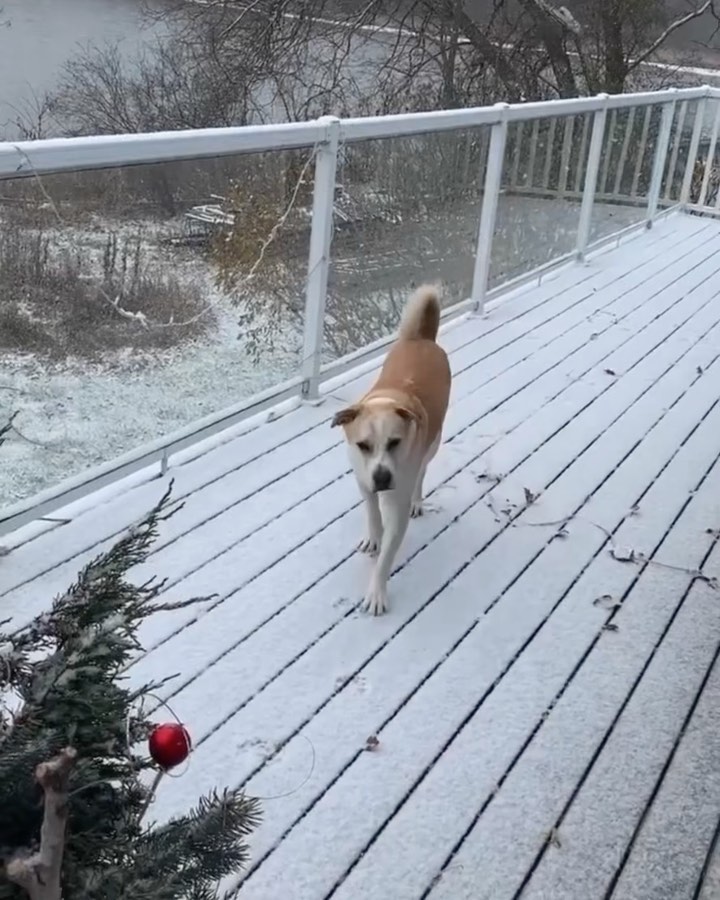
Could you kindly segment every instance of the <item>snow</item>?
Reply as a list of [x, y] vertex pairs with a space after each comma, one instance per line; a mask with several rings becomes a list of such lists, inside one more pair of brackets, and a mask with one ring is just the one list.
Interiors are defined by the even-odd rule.
[[121, 357], [105, 365], [90, 365], [80, 360], [40, 365], [35, 357], [4, 353], [0, 380], [0, 394], [5, 408], [22, 410], [17, 424], [24, 438], [13, 432], [3, 446], [2, 494], [7, 501], [34, 493], [90, 466], [96, 465], [199, 419], [212, 412], [218, 412], [294, 374], [298, 357], [292, 348], [275, 352], [262, 368], [257, 366], [238, 340], [237, 310], [226, 300], [214, 308], [217, 324], [206, 337], [166, 350]]
[[[151, 814], [161, 820], [188, 807], [202, 791], [238, 783], [263, 800], [264, 822], [251, 839], [251, 862], [240, 895], [251, 900], [343, 898], [511, 898], [525, 882], [524, 896], [600, 900], [613, 877], [628, 900], [643, 896], [644, 859], [652, 860], [654, 883], [695, 884], [716, 825], [717, 803], [711, 801], [681, 835], [692, 854], [667, 858], [663, 848], [664, 822], [675, 820], [683, 783], [698, 785], [712, 770], [712, 704], [702, 705], [688, 718], [720, 641], [717, 592], [691, 575], [705, 560], [717, 524], [720, 339], [720, 226], [711, 220], [673, 215], [627, 245], [565, 270], [495, 306], [485, 318], [467, 316], [443, 332], [455, 378], [443, 449], [426, 477], [432, 513], [411, 525], [390, 583], [390, 613], [376, 620], [357, 613], [368, 564], [353, 552], [362, 518], [344, 450], [327, 420], [371, 380], [368, 370], [333, 385], [320, 406], [304, 406], [190, 456], [174, 469], [177, 491], [188, 503], [165, 527], [150, 559], [133, 577], [168, 576], [165, 600], [217, 594], [199, 607], [163, 613], [142, 629], [147, 652], [127, 670], [132, 685], [179, 672], [159, 693], [190, 729], [195, 748], [187, 775], [162, 782]], [[156, 479], [77, 511], [71, 523], [25, 542], [0, 562], [0, 606], [16, 625], [26, 621], [125, 525], [137, 519], [162, 491], [167, 479]], [[608, 553], [613, 545], [630, 547], [652, 562], [621, 563]], [[622, 601], [618, 609], [592, 603], [605, 593]], [[675, 755], [653, 805], [654, 790], [674, 749]], [[556, 824], [560, 848], [545, 841]], [[717, 553], [704, 571], [716, 574]]]
[[[720, 728], [720, 667], [714, 665], [689, 721], [686, 733], [676, 749], [665, 778], [660, 783], [657, 797], [642, 821], [629, 859], [618, 881], [613, 896], [620, 900], [631, 900], [642, 895], [663, 900], [692, 895], [718, 820], [720, 804]], [[704, 568], [718, 575], [717, 551]], [[707, 592], [707, 588], [700, 584], [693, 586], [687, 602], [696, 603], [693, 591]]]
[[[545, 709], [555, 707], [515, 767], [506, 776], [500, 790], [445, 871], [432, 897], [506, 898], [514, 895], [540, 848], [542, 838], [550, 832], [602, 736], [652, 648], [690, 580], [687, 574], [649, 566], [637, 586], [638, 569], [617, 564], [606, 552], [596, 557], [563, 603], [561, 616], [553, 621], [545, 639], [551, 642], [543, 654], [543, 641], [533, 643], [533, 652], [522, 660], [516, 690], [526, 690], [536, 681], [545, 686], [546, 699], [534, 718], [524, 720], [528, 739], [533, 725], [542, 723]], [[627, 518], [616, 539], [653, 555], [699, 480], [699, 474], [714, 466], [712, 479], [672, 536], [684, 546], [683, 565], [693, 567], [700, 563], [709, 543], [698, 539], [706, 525], [720, 471], [710, 435], [717, 432], [718, 412], [699, 435], [685, 446], [641, 501], [644, 514]], [[616, 851], [603, 863], [602, 841], [614, 837], [618, 823], [611, 821], [581, 842], [585, 853], [597, 854], [589, 865], [569, 866], [564, 862], [573, 837], [562, 821], [558, 829], [562, 848], [548, 847], [547, 856], [563, 863], [564, 878], [553, 883], [552, 897], [576, 896], [580, 882], [586, 897], [604, 896], [604, 891], [590, 884], [595, 867], [614, 866], [620, 861]], [[591, 604], [595, 597], [608, 592], [619, 597], [629, 594], [613, 621], [619, 626], [618, 632], [600, 632], [606, 615]], [[628, 790], [626, 755], [614, 756], [614, 788], [607, 788], [601, 803], [604, 808]], [[664, 439], [670, 449], [694, 422], [685, 410], [686, 423], [665, 419]], [[656, 727], [648, 726], [635, 734], [645, 747], [639, 761], [654, 742]], [[573, 676], [573, 668], [596, 641], [597, 645], [561, 700], [556, 700]], [[520, 700], [503, 690], [498, 697], [499, 709], [513, 710]], [[628, 475], [629, 484], [637, 484], [645, 461], [640, 455]], [[479, 738], [484, 725], [481, 719], [466, 739]], [[472, 872], [483, 871], [482, 891], [474, 881]], [[689, 555], [686, 541], [691, 537], [694, 554]], [[527, 889], [535, 897], [548, 896], [533, 892], [533, 880]], [[637, 501], [639, 491], [628, 498]]]
[[720, 822], [715, 831], [713, 845], [712, 843], [704, 866], [698, 881], [698, 900], [714, 900], [720, 890], [720, 842], [717, 837], [720, 831]]
[[[202, 286], [210, 312], [205, 333], [195, 339], [164, 350], [108, 352], [102, 363], [73, 358], [54, 363], [39, 361], [35, 356], [3, 353], [0, 374], [0, 411], [20, 409], [17, 425], [22, 436], [12, 431], [3, 447], [3, 466], [0, 472], [0, 495], [4, 504], [31, 495], [66, 478], [226, 408], [298, 373], [302, 336], [291, 322], [279, 330], [273, 347], [265, 348], [259, 360], [248, 354], [248, 338], [239, 332], [239, 308], [214, 285], [212, 268], [203, 258], [158, 242], [171, 232], [150, 220], [125, 224], [96, 218], [85, 228], [69, 225], [46, 230], [54, 253], [81, 246], [87, 271], [100, 272], [108, 234], [142, 242], [143, 259], [164, 272], [170, 270], [182, 281]], [[575, 202], [503, 195], [500, 202], [492, 270], [493, 284], [573, 249], [579, 205]], [[403, 265], [409, 278], [418, 277], [419, 269], [459, 287], [471, 274], [478, 204], [463, 203], [450, 210], [447, 229], [436, 235], [434, 222], [408, 224], [400, 233], [392, 232], [392, 239], [404, 242], [391, 266]], [[357, 250], [333, 261], [335, 276], [342, 280], [350, 301], [359, 292], [372, 297], [388, 285], [388, 259], [377, 257], [382, 248], [365, 247], [362, 263], [365, 279], [358, 279]], [[644, 212], [638, 208], [600, 204], [594, 217], [598, 236], [638, 220]]]
[[[341, 876], [345, 862], [342, 855], [343, 842], [348, 841], [348, 858], [354, 859], [363, 843], [375, 834], [382, 821], [376, 814], [380, 805], [390, 813], [405, 791], [408, 771], [422, 771], [433, 759], [421, 758], [411, 768], [404, 764], [403, 754], [428, 754], [427, 742], [442, 742], [450, 729], [445, 727], [446, 717], [454, 715], [455, 721], [461, 721], [469, 706], [468, 685], [479, 686], [478, 697], [492, 684], [493, 677], [484, 678], [485, 665], [492, 666], [497, 654], [509, 650], [496, 631], [487, 632], [491, 622], [499, 620], [501, 628], [510, 629], [517, 644], [512, 649], [517, 653], [523, 640], [517, 636], [518, 622], [532, 634], [532, 621], [529, 610], [532, 606], [532, 593], [547, 606], [558, 595], [541, 580], [542, 591], [538, 597], [538, 571], [528, 578], [523, 599], [512, 606], [503, 596], [503, 605], [476, 626], [478, 616], [491, 598], [501, 597], [513, 579], [546, 546], [552, 549], [547, 571], [554, 572], [569, 548], [561, 541], [549, 541], [545, 530], [528, 528], [524, 535], [496, 525], [494, 530], [502, 535], [495, 542], [473, 547], [473, 536], [490, 532], [492, 527], [487, 508], [475, 506], [475, 515], [467, 512], [463, 518], [466, 527], [463, 535], [447, 533], [431, 546], [437, 557], [432, 577], [425, 566], [405, 569], [399, 579], [405, 575], [401, 596], [412, 597], [421, 591], [432, 598], [459, 569], [461, 573], [441, 592], [438, 602], [428, 606], [415, 619], [414, 605], [402, 614], [401, 618], [411, 615], [411, 626], [384, 651], [382, 666], [378, 657], [362, 668], [362, 676], [368, 684], [378, 686], [370, 695], [351, 690], [349, 696], [330, 701], [335, 713], [316, 713], [311, 724], [302, 733], [311, 740], [317, 754], [327, 761], [335, 745], [335, 756], [343, 747], [360, 746], [361, 734], [374, 731], [387, 706], [396, 709], [412, 685], [422, 685], [428, 673], [428, 662], [422, 663], [426, 654], [432, 660], [442, 660], [442, 651], [464, 637], [468, 629], [476, 629], [475, 635], [449, 657], [452, 662], [458, 653], [465, 662], [464, 669], [454, 675], [441, 698], [431, 696], [416, 713], [417, 719], [408, 726], [407, 717], [395, 726], [386, 745], [384, 730], [377, 730], [381, 745], [393, 760], [377, 778], [382, 782], [375, 786], [375, 777], [366, 772], [368, 766], [382, 765], [374, 759], [366, 761], [364, 753], [357, 764], [366, 773], [365, 784], [373, 783], [371, 801], [364, 805], [362, 818], [357, 816], [357, 808], [351, 799], [358, 796], [357, 780], [345, 791], [339, 782], [322, 800], [321, 812], [315, 810], [305, 815], [267, 865], [260, 868], [257, 878], [253, 877], [244, 885], [243, 893], [251, 897], [265, 897], [281, 871], [285, 870], [288, 882], [303, 885], [294, 894], [299, 897], [323, 896], [335, 877]], [[450, 835], [449, 820], [456, 819], [460, 794], [471, 777], [468, 767], [476, 772], [478, 761], [471, 748], [485, 745], [488, 741], [507, 750], [519, 745], [514, 733], [508, 734], [508, 710], [520, 718], [520, 729], [528, 722], [527, 705], [532, 699], [531, 687], [545, 686], [545, 678], [536, 672], [530, 677], [525, 677], [515, 689], [523, 700], [520, 704], [517, 692], [510, 702], [495, 707], [496, 715], [483, 723], [463, 745], [462, 759], [465, 767], [453, 784], [455, 791], [433, 790], [433, 808], [414, 811], [407, 821], [427, 823], [426, 844], [419, 846], [418, 828], [413, 825], [398, 843], [394, 842], [395, 866], [399, 867], [398, 847], [407, 846], [412, 857], [405, 869], [395, 868], [399, 883], [393, 896], [419, 896], [423, 886], [414, 880], [431, 871], [428, 880], [432, 880], [432, 862], [420, 865], [437, 846], [437, 834]], [[575, 465], [575, 498], [569, 493], [567, 479], [562, 490], [549, 491], [541, 499], [542, 517], [554, 520], [567, 516], [582, 499], [587, 488], [587, 469], [601, 473], [603, 463], [610, 468], [624, 448], [631, 447], [647, 425], [640, 413], [645, 409], [635, 407], [624, 417], [633, 423], [604, 434], [605, 440], [599, 440]], [[647, 468], [646, 457], [654, 448], [645, 443], [645, 453], [634, 457], [619, 485], [620, 471], [616, 475], [611, 495], [619, 517], [628, 514], [628, 492]], [[325, 664], [318, 659], [311, 668], [319, 675], [342, 659], [345, 671], [356, 672], [351, 660], [352, 633], [358, 632], [356, 622], [343, 622], [348, 640], [333, 653], [331, 647], [325, 650]], [[315, 865], [315, 856], [306, 856], [297, 850], [303, 841], [306, 846], [318, 844], [321, 833], [326, 833], [330, 822], [335, 822], [337, 834], [332, 843], [333, 866], [329, 859], [322, 865]], [[358, 881], [351, 882], [338, 896], [352, 897], [359, 884], [379, 891], [382, 884], [371, 881], [370, 870], [379, 881], [387, 870], [382, 863], [377, 867], [368, 855]], [[211, 737], [198, 751], [198, 766], [212, 765], [217, 758], [219, 743], [228, 739], [229, 725]], [[652, 405], [646, 402], [648, 419], [661, 413], [668, 396], [668, 386], [660, 382], [655, 387]], [[282, 707], [278, 689], [265, 697], [267, 730], [273, 733], [271, 724]], [[592, 552], [592, 544], [601, 545], [604, 537], [600, 530], [583, 525], [591, 548], [583, 548], [580, 559], [586, 559]], [[608, 510], [600, 508], [605, 515], [595, 516], [592, 502], [580, 515], [609, 527]], [[677, 420], [672, 419], [663, 430], [665, 439], [674, 450], [677, 438]], [[524, 477], [513, 473], [517, 494], [523, 484], [542, 485], [528, 476], [532, 468], [526, 464]], [[584, 442], [590, 435], [588, 424], [579, 417], [573, 420], [578, 438]], [[261, 794], [275, 794], [276, 783], [266, 776], [255, 788]], [[302, 673], [294, 672], [293, 684], [300, 678], [302, 703], [308, 703], [309, 684], [302, 680]], [[576, 658], [558, 653], [555, 645], [553, 657], [567, 667]], [[370, 648], [365, 644], [355, 652], [358, 668]], [[602, 435], [606, 422], [595, 413], [593, 426]], [[694, 370], [695, 359], [688, 359], [683, 374], [685, 380]], [[473, 878], [469, 896], [480, 896], [477, 881]], [[597, 632], [598, 611], [590, 608], [589, 612]], [[303, 789], [283, 803], [283, 813], [293, 802]], [[292, 781], [284, 764], [281, 773], [283, 782]], [[703, 352], [697, 355], [706, 356], [714, 341], [709, 338]], [[270, 843], [279, 836], [273, 827], [266, 840]], [[621, 447], [608, 454], [608, 445], [621, 441]], [[471, 568], [463, 569], [468, 561], [482, 552]], [[256, 854], [267, 846], [264, 841], [254, 845]], [[467, 801], [476, 805], [478, 798], [474, 791]], [[569, 437], [566, 433], [562, 442], [566, 454]], [[291, 772], [300, 780], [301, 770], [292, 767]], [[570, 580], [573, 574], [561, 569], [564, 579]], [[690, 407], [689, 416], [694, 425], [695, 408]], [[387, 624], [396, 634], [400, 623]], [[497, 891], [488, 890], [487, 897], [501, 896]], [[460, 764], [456, 758], [450, 768], [455, 772]], [[483, 593], [477, 596], [477, 585], [481, 579]], [[677, 368], [672, 368], [679, 381], [683, 378]], [[445, 816], [440, 816], [438, 806], [445, 808]], [[291, 760], [297, 758], [300, 748], [296, 748]], [[406, 743], [403, 750], [395, 749], [399, 743]], [[540, 453], [536, 453], [531, 460], [540, 460]], [[675, 348], [683, 347], [680, 337]], [[462, 828], [455, 830], [458, 837], [462, 835]], [[688, 411], [681, 407], [684, 416], [688, 417]], [[481, 735], [493, 735], [483, 741]], [[507, 479], [502, 488], [507, 491]], [[472, 597], [473, 603], [463, 602]], [[182, 694], [173, 702], [180, 702]], [[248, 788], [253, 791], [253, 780]]]

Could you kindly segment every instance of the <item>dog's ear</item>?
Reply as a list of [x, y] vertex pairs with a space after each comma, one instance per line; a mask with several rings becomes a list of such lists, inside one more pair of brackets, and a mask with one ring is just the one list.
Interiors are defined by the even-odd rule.
[[336, 413], [331, 421], [331, 427], [348, 425], [355, 420], [359, 413], [359, 409], [355, 406], [350, 406]]
[[405, 421], [419, 423], [420, 420], [418, 414], [409, 408], [403, 406], [397, 405], [393, 411]]

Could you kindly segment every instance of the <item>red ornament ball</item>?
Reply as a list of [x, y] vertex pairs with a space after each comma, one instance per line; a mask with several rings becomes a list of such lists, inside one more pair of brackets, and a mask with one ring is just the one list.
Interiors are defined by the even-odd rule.
[[152, 758], [162, 769], [168, 770], [180, 764], [188, 758], [191, 748], [191, 740], [187, 729], [181, 723], [164, 723], [156, 726], [149, 735], [149, 751]]

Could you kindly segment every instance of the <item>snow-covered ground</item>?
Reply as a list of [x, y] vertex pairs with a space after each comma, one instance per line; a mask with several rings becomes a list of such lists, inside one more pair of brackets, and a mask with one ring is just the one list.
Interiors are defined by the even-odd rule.
[[291, 351], [276, 351], [260, 367], [245, 353], [237, 337], [237, 310], [218, 309], [218, 326], [214, 333], [206, 338], [146, 358], [119, 360], [109, 367], [91, 366], [73, 360], [61, 365], [39, 365], [33, 357], [5, 356], [0, 374], [0, 408], [20, 411], [14, 429], [3, 446], [0, 495], [8, 501], [32, 494], [67, 477], [235, 403], [291, 375], [297, 356]]
[[[239, 309], [213, 286], [211, 275], [201, 257], [179, 252], [176, 272], [203, 279], [215, 320], [202, 336], [173, 348], [141, 353], [115, 353], [101, 364], [70, 358], [59, 363], [41, 362], [33, 355], [3, 354], [0, 372], [0, 418], [18, 409], [15, 427], [3, 446], [0, 473], [0, 506], [27, 496], [241, 400], [295, 374], [300, 360], [300, 333], [289, 332], [256, 360], [247, 352], [238, 325]], [[491, 280], [496, 283], [572, 249], [577, 221], [577, 203], [513, 197], [500, 201]], [[441, 277], [456, 293], [469, 290], [478, 210], [473, 206], [471, 219], [457, 213], [452, 229], [437, 229], [437, 223], [429, 223], [430, 231], [405, 229], [408, 247], [392, 246], [398, 271], [374, 272], [369, 248], [363, 246], [362, 277], [347, 278], [345, 291], [377, 291], [396, 279]], [[593, 237], [615, 231], [643, 216], [637, 208], [597, 206]], [[100, 228], [92, 241], [85, 233], [82, 245], [100, 253], [106, 236]], [[389, 264], [379, 256], [378, 263]]]
[[[70, 356], [60, 361], [42, 360], [30, 353], [3, 353], [0, 374], [0, 422], [17, 410], [14, 426], [3, 445], [0, 478], [0, 505], [32, 494], [77, 473], [242, 400], [288, 377], [297, 368], [298, 335], [287, 334], [258, 360], [247, 352], [238, 323], [240, 309], [214, 285], [211, 270], [201, 255], [181, 249], [169, 251], [155, 240], [162, 233], [146, 228], [144, 263], [168, 267], [181, 282], [200, 286], [208, 311], [196, 337], [166, 348], [107, 352], [99, 362]], [[66, 227], [52, 238], [55, 253], [70, 245], [82, 248], [84, 263], [93, 272], [98, 270], [109, 231], [126, 238], [137, 232], [138, 224], [109, 226], [84, 229]]]

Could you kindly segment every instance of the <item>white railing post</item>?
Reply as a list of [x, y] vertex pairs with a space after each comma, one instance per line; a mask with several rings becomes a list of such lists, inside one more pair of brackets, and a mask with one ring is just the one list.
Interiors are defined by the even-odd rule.
[[661, 122], [656, 144], [650, 184], [648, 194], [648, 201], [646, 215], [646, 227], [651, 228], [656, 217], [664, 172], [667, 159], [671, 131], [676, 105], [676, 99], [664, 103], [662, 110]]
[[707, 155], [704, 162], [702, 182], [696, 204], [699, 208], [705, 206], [711, 174], [713, 170], [717, 144], [720, 131], [720, 102], [715, 101], [716, 107]]
[[483, 196], [474, 267], [471, 298], [473, 312], [483, 312], [488, 289], [492, 245], [503, 170], [508, 124], [503, 111], [509, 106], [505, 103], [494, 104], [499, 111], [500, 121], [492, 126], [483, 191]]
[[681, 189], [679, 201], [682, 206], [687, 206], [690, 195], [693, 175], [696, 164], [707, 102], [707, 98], [702, 98], [697, 103], [692, 135]]
[[314, 401], [318, 400], [326, 299], [333, 227], [333, 216], [341, 122], [340, 118], [329, 116], [319, 120], [325, 127], [327, 133], [317, 146], [315, 167], [311, 229], [306, 290], [301, 393], [304, 400]]
[[578, 225], [576, 249], [576, 256], [579, 261], [583, 260], [589, 244], [592, 214], [597, 186], [607, 118], [607, 94], [601, 94], [597, 96], [603, 103], [602, 107], [594, 112], [591, 137], [586, 169], [582, 200]]

